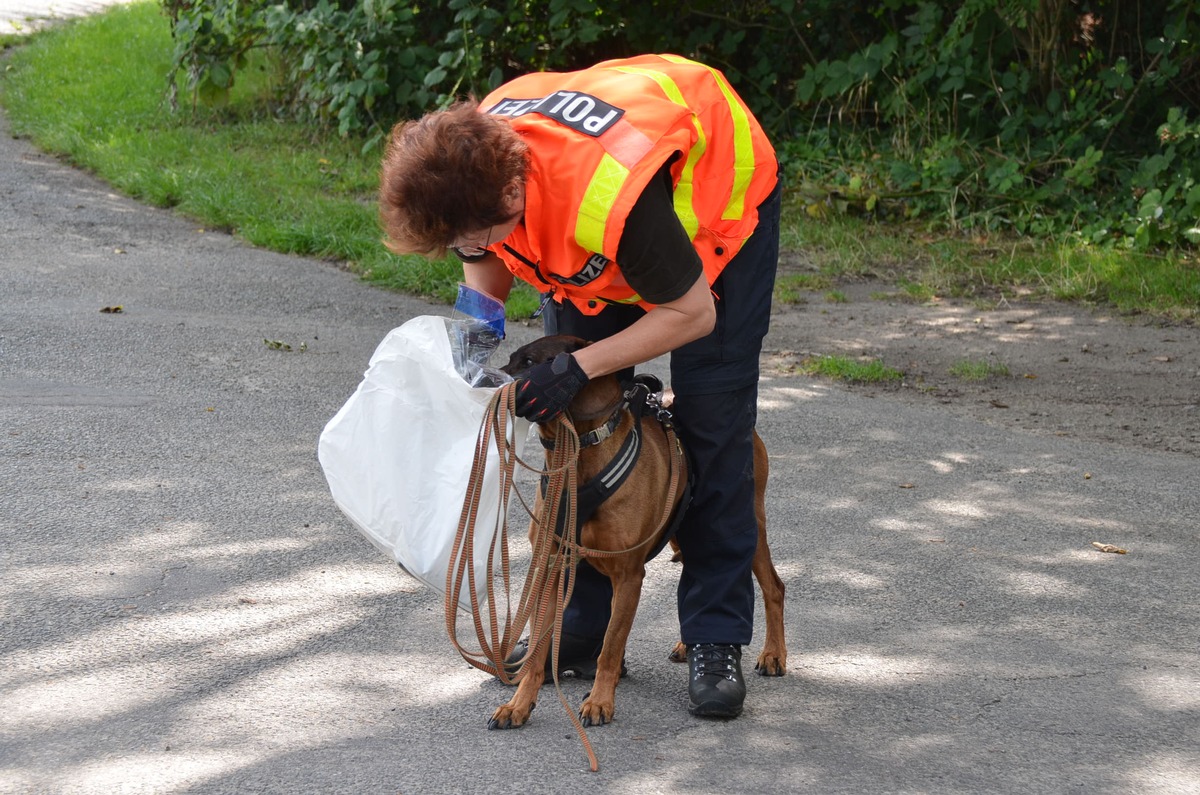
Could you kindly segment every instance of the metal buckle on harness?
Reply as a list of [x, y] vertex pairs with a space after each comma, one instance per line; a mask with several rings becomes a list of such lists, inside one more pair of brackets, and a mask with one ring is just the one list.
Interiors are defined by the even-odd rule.
[[655, 419], [665, 427], [669, 428], [673, 428], [673, 414], [670, 409], [663, 405], [663, 392], [659, 391], [651, 395], [647, 398], [647, 406], [653, 410]]
[[664, 385], [658, 377], [651, 374], [642, 373], [635, 376], [633, 384], [624, 394], [625, 401], [636, 416], [641, 417], [648, 409], [656, 421], [668, 428], [672, 427], [673, 413], [663, 404], [664, 392]]

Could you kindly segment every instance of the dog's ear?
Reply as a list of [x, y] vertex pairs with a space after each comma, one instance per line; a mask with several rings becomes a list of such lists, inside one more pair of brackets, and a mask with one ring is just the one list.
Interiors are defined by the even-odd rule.
[[588, 346], [592, 344], [592, 342], [581, 338], [564, 335], [566, 342], [564, 349], [567, 353], [572, 353]]

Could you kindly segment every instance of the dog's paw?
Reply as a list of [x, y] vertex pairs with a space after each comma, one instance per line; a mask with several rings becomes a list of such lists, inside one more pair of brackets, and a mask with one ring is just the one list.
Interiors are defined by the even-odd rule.
[[537, 706], [534, 702], [526, 708], [519, 707], [510, 702], [497, 709], [487, 723], [489, 730], [519, 728], [527, 722], [533, 709]]
[[585, 699], [580, 708], [579, 714], [581, 722], [584, 727], [601, 726], [611, 722], [615, 711], [615, 706], [611, 701], [605, 704], [591, 698], [589, 693], [589, 697]]
[[780, 655], [764, 650], [759, 656], [755, 666], [755, 671], [761, 676], [783, 676], [786, 672], [786, 667], [785, 658]]
[[687, 663], [687, 648], [685, 644], [681, 642], [677, 642], [667, 657], [671, 662], [682, 663]]

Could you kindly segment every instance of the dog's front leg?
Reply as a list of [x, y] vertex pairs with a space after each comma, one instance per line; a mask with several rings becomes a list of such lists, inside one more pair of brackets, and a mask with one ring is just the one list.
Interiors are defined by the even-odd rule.
[[640, 596], [644, 574], [644, 566], [638, 573], [614, 577], [611, 615], [597, 663], [597, 672], [593, 688], [580, 706], [580, 718], [584, 726], [602, 725], [611, 722], [615, 711], [615, 690], [620, 678], [626, 648]]
[[545, 674], [544, 669], [549, 639], [542, 642], [530, 658], [528, 667], [511, 700], [497, 708], [488, 722], [488, 729], [502, 729], [519, 728], [527, 722], [536, 704], [536, 696], [544, 681]]
[[[488, 722], [488, 729], [502, 729], [519, 728], [527, 722], [536, 704], [537, 694], [545, 679], [546, 662], [552, 638], [547, 636], [538, 641], [528, 661], [525, 672], [511, 700], [497, 708]], [[559, 578], [554, 574], [547, 585], [547, 593], [554, 593], [559, 587]], [[531, 642], [537, 640], [531, 635]]]

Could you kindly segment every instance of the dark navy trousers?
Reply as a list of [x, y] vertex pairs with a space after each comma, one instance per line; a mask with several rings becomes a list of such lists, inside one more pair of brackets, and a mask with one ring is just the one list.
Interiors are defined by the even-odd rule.
[[[716, 325], [710, 335], [677, 348], [671, 355], [671, 386], [676, 394], [673, 412], [695, 474], [694, 496], [677, 534], [684, 562], [677, 592], [681, 638], [684, 643], [750, 644], [753, 629], [754, 591], [751, 567], [757, 543], [754, 495], [752, 434], [756, 423], [760, 351], [768, 327], [778, 254], [780, 202], [780, 187], [759, 207], [759, 221], [754, 233], [713, 284], [717, 311]], [[611, 612], [612, 589], [608, 579], [585, 562], [580, 563], [573, 596], [564, 614], [564, 629], [580, 636], [602, 638]], [[571, 304], [553, 302], [547, 309], [544, 322], [546, 334], [566, 333], [594, 341], [611, 336], [636, 321], [644, 312], [638, 307], [611, 305], [595, 316], [584, 315]]]

